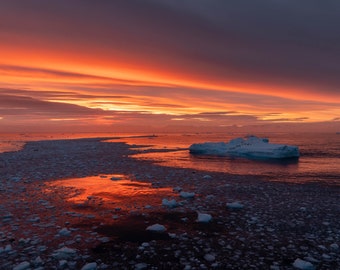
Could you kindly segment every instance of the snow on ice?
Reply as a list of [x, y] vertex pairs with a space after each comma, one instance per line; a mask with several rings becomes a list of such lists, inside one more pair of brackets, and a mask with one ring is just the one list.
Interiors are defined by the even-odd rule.
[[193, 144], [188, 148], [191, 154], [207, 155], [224, 156], [230, 156], [252, 158], [276, 158], [294, 158], [299, 157], [299, 150], [297, 146], [286, 145], [280, 144], [271, 144], [268, 139], [264, 138], [259, 138], [255, 136], [249, 136], [245, 138], [236, 138], [229, 141], [229, 143], [221, 142], [207, 142], [203, 143]]

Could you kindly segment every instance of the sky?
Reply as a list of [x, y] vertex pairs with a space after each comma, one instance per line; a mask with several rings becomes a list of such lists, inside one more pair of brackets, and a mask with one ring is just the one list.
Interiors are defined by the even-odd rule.
[[340, 131], [340, 0], [321, 1], [317, 0], [171, 0], [97, 0], [1, 0], [0, 5], [0, 132], [119, 132], [236, 131]]

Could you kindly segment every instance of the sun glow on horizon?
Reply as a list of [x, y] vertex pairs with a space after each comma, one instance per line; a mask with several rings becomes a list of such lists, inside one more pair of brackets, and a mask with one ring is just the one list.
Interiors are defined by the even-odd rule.
[[[333, 96], [323, 95], [322, 91], [312, 92], [303, 87], [291, 85], [273, 85], [269, 83], [250, 82], [246, 80], [218, 78], [208, 76], [199, 76], [186, 67], [178, 71], [164, 63], [162, 67], [155, 65], [141, 57], [137, 59], [126, 59], [118, 55], [112, 55], [106, 59], [104, 54], [89, 55], [80, 50], [77, 54], [72, 51], [56, 50], [52, 48], [12, 47], [0, 44], [0, 87], [27, 90], [32, 97], [45, 102], [74, 105], [93, 110], [90, 114], [100, 114], [89, 118], [80, 116], [56, 117], [48, 118], [52, 122], [85, 122], [107, 125], [118, 122], [116, 118], [105, 119], [102, 111], [107, 113], [126, 112], [135, 113], [141, 115], [164, 115], [169, 123], [180, 122], [215, 123], [220, 126], [227, 126], [237, 124], [243, 125], [260, 122], [265, 123], [308, 123], [333, 120], [340, 112]], [[229, 111], [228, 115], [206, 117], [198, 114], [218, 112]], [[130, 117], [138, 125], [140, 120], [136, 116]], [[231, 121], [246, 121], [243, 123], [229, 123]], [[224, 117], [228, 123], [218, 122]], [[290, 103], [303, 104], [307, 105], [294, 105]], [[47, 91], [49, 95], [43, 95]], [[20, 95], [25, 96], [23, 91]], [[312, 105], [318, 103], [323, 105]]]

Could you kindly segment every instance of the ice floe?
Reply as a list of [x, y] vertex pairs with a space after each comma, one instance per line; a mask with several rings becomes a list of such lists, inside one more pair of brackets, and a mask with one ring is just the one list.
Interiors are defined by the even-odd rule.
[[212, 216], [210, 214], [202, 213], [198, 213], [198, 216], [196, 221], [200, 223], [207, 223], [211, 221], [212, 220]]
[[97, 263], [95, 262], [90, 262], [92, 263], [88, 263], [81, 268], [81, 270], [96, 270], [97, 268]]
[[154, 224], [152, 225], [147, 227], [146, 230], [149, 231], [153, 232], [157, 232], [161, 233], [166, 231], [166, 227], [164, 225], [158, 224]]
[[63, 247], [59, 249], [54, 251], [52, 255], [54, 258], [62, 260], [63, 259], [65, 260], [74, 257], [76, 254], [78, 252], [74, 249], [66, 247]]
[[310, 263], [311, 262], [305, 261], [303, 260], [298, 258], [294, 261], [293, 266], [294, 267], [298, 269], [305, 270], [312, 270], [316, 268]]
[[180, 197], [187, 199], [193, 198], [195, 197], [195, 193], [193, 192], [189, 192], [181, 191], [179, 195], [180, 195]]
[[235, 210], [243, 209], [244, 207], [244, 205], [239, 202], [231, 202], [233, 203], [228, 203], [226, 204], [227, 208]]
[[169, 208], [175, 208], [179, 206], [179, 204], [175, 199], [169, 200], [165, 198], [163, 199], [162, 200], [162, 206], [165, 206]]
[[26, 261], [25, 261], [23, 262], [22, 262], [14, 267], [13, 270], [22, 270], [29, 269], [30, 267], [30, 263]]
[[245, 138], [236, 138], [229, 141], [229, 143], [221, 142], [209, 142], [193, 144], [188, 148], [191, 154], [207, 155], [224, 156], [230, 156], [252, 158], [265, 158], [263, 159], [272, 158], [295, 158], [299, 157], [299, 150], [297, 146], [288, 145], [280, 144], [271, 144], [268, 139], [264, 138], [260, 138], [255, 136], [249, 136]]

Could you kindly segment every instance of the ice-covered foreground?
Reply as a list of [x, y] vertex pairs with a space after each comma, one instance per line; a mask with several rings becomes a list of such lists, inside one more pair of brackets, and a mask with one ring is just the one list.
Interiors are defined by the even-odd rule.
[[263, 159], [272, 158], [294, 158], [299, 157], [299, 150], [297, 146], [286, 145], [280, 144], [271, 144], [268, 139], [264, 138], [259, 138], [255, 136], [249, 136], [245, 138], [236, 138], [229, 141], [229, 143], [221, 142], [208, 142], [204, 143], [192, 144], [189, 148], [190, 153], [195, 154], [204, 155], [227, 156], [231, 156], [253, 158], [265, 158]]

